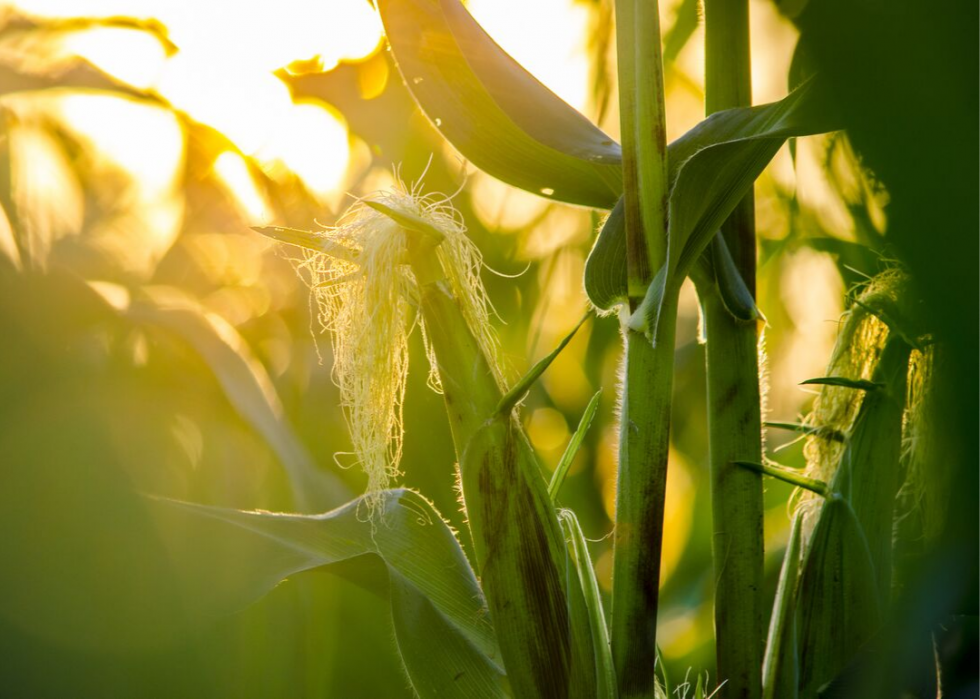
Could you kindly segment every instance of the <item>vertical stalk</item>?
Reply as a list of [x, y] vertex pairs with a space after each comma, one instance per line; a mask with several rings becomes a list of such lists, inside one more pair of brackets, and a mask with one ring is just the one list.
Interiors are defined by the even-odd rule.
[[[713, 552], [715, 571], [715, 619], [718, 681], [727, 680], [720, 695], [725, 698], [755, 699], [761, 696], [761, 673], [765, 633], [762, 597], [763, 567], [763, 502], [761, 476], [732, 464], [736, 461], [762, 461], [761, 425], [756, 323], [737, 320], [727, 311], [715, 290], [708, 290], [703, 299], [707, 344], [707, 374], [709, 437], [713, 511]], [[748, 0], [705, 0], [706, 52], [706, 112], [751, 105], [751, 87]], [[753, 198], [751, 194], [742, 201], [722, 227], [722, 233], [740, 273], [754, 296], [756, 256]]]
[[[656, 626], [669, 434], [676, 304], [668, 300], [654, 342], [623, 325], [625, 372], [622, 400], [614, 555], [611, 643], [620, 697], [653, 697], [655, 692]], [[648, 283], [666, 259], [667, 173], [662, 57], [657, 0], [616, 0], [617, 46], [623, 159], [629, 308], [631, 313], [645, 294]]]
[[622, 397], [614, 549], [611, 643], [621, 697], [655, 697], [656, 630], [669, 438], [676, 304], [668, 303], [664, 306], [655, 347], [644, 335], [628, 329], [624, 331], [626, 358]]

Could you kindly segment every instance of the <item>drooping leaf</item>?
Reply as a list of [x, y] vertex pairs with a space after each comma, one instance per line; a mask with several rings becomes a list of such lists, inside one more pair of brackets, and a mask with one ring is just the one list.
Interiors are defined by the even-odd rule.
[[[226, 546], [210, 546], [210, 552], [236, 550], [236, 545], [256, 548], [241, 576], [234, 600], [239, 603], [262, 596], [283, 579], [300, 572], [342, 566], [356, 566], [354, 578], [371, 590], [388, 589], [397, 644], [411, 683], [421, 697], [507, 697], [506, 679], [499, 665], [499, 655], [480, 587], [453, 533], [430, 503], [412, 490], [387, 490], [373, 520], [368, 515], [364, 496], [323, 515], [298, 515], [234, 510], [168, 500], [160, 501], [165, 516], [184, 514], [192, 534], [180, 545], [193, 549], [224, 541]], [[220, 556], [211, 558], [215, 572], [226, 563]], [[382, 565], [365, 565], [366, 557], [381, 561]]]
[[612, 208], [621, 189], [621, 153], [619, 145], [535, 79], [489, 37], [457, 0], [379, 0], [377, 4], [393, 54], [406, 84], [429, 119], [460, 152], [477, 167], [510, 184], [559, 201], [601, 208]]
[[286, 420], [283, 408], [271, 379], [244, 339], [231, 325], [215, 314], [207, 312], [192, 299], [174, 289], [159, 287], [147, 287], [142, 295], [121, 310], [125, 316], [135, 321], [157, 327], [176, 335], [188, 343], [208, 365], [234, 408], [265, 440], [276, 454], [289, 476], [297, 506], [308, 511], [316, 511], [335, 506], [349, 497], [350, 493], [342, 481], [328, 471], [317, 468], [312, 457]]

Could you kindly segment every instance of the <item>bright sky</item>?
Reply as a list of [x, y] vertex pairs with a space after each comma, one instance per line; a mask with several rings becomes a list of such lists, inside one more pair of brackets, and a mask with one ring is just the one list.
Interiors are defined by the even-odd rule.
[[[272, 72], [296, 61], [317, 60], [325, 71], [344, 61], [363, 61], [381, 48], [382, 24], [367, 0], [279, 0], [275, 3], [245, 3], [220, 0], [19, 0], [16, 5], [29, 13], [52, 17], [100, 17], [125, 16], [160, 20], [180, 52], [169, 57], [158, 43], [137, 31], [97, 30], [75, 36], [69, 46], [104, 70], [139, 88], [155, 90], [178, 108], [227, 135], [242, 151], [270, 170], [284, 166], [297, 174], [314, 193], [328, 200], [344, 185], [351, 157], [351, 137], [342, 116], [321, 102], [293, 103], [286, 87]], [[471, 9], [494, 37], [508, 50], [568, 102], [581, 109], [587, 105], [588, 63], [583, 49], [588, 17], [585, 9], [569, 0], [544, 0], [529, 6], [519, 0], [472, 0]], [[239, 197], [251, 216], [262, 218], [265, 210], [239, 163], [227, 156], [216, 163], [216, 171]], [[112, 121], [92, 117], [100, 106], [77, 101], [65, 106], [65, 116], [74, 121], [76, 109], [94, 141], [103, 145], [113, 158], [113, 130], [118, 124], [118, 112]], [[128, 164], [136, 175], [152, 177], [153, 162]], [[536, 28], [547, 25], [551, 29], [548, 43], [539, 41]], [[510, 21], [517, 11], [535, 13], [526, 23]]]

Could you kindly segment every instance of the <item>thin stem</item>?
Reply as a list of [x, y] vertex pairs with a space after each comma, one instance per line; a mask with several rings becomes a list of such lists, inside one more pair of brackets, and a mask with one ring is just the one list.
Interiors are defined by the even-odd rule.
[[[676, 298], [667, 300], [652, 346], [648, 338], [624, 325], [625, 379], [622, 400], [614, 557], [611, 642], [620, 698], [655, 696], [656, 627], [669, 437]], [[616, 0], [617, 45], [623, 161], [629, 312], [643, 299], [654, 272], [665, 263], [667, 246], [667, 160], [662, 54], [657, 0]]]
[[[715, 568], [715, 618], [717, 671], [719, 680], [728, 680], [720, 695], [726, 699], [759, 699], [762, 689], [762, 663], [765, 634], [764, 609], [762, 594], [764, 566], [762, 481], [759, 474], [735, 466], [734, 461], [761, 462], [762, 449], [757, 327], [754, 321], [746, 322], [735, 319], [725, 308], [714, 288], [701, 295], [705, 313], [710, 455], [713, 511], [713, 552]], [[751, 85], [748, 0], [705, 0], [706, 52], [706, 112], [751, 105]], [[754, 295], [756, 255], [753, 197], [749, 195], [743, 200], [721, 228], [738, 272]]]
[[614, 556], [611, 642], [621, 697], [655, 697], [656, 629], [669, 439], [676, 303], [669, 300], [659, 324], [655, 347], [643, 334], [625, 330], [626, 355], [624, 388], [622, 397]]

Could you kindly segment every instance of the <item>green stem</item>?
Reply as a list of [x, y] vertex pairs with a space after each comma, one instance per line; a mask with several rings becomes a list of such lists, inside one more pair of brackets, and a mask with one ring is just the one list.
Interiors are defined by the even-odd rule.
[[675, 300], [668, 300], [664, 307], [654, 347], [642, 333], [625, 330], [626, 358], [621, 413], [619, 467], [617, 487], [611, 642], [621, 698], [655, 696], [656, 629], [669, 439], [671, 399], [674, 358], [674, 336], [677, 307]]
[[662, 57], [658, 2], [654, 0], [616, 0], [617, 47], [620, 99], [621, 129], [627, 245], [627, 270], [629, 297], [639, 299], [643, 297], [652, 274], [666, 261], [667, 181], [667, 159]]
[[[625, 366], [621, 421], [614, 558], [611, 642], [621, 698], [655, 696], [656, 625], [670, 418], [676, 297], [666, 302], [654, 345], [644, 335], [623, 326]], [[616, 0], [617, 43], [623, 164], [629, 310], [631, 314], [644, 297], [651, 280], [667, 259], [667, 159], [662, 54], [657, 0]]]
[[[762, 482], [760, 475], [734, 465], [735, 461], [762, 462], [757, 323], [736, 320], [726, 309], [714, 289], [703, 295], [707, 341], [707, 375], [710, 455], [713, 511], [713, 551], [715, 566], [715, 619], [718, 680], [728, 680], [721, 691], [722, 698], [757, 699], [763, 690], [761, 677], [765, 630], [762, 592], [764, 567]], [[706, 112], [751, 105], [751, 86], [748, 0], [705, 0], [706, 52]], [[754, 296], [756, 257], [753, 197], [747, 195], [721, 228], [739, 273]]]

